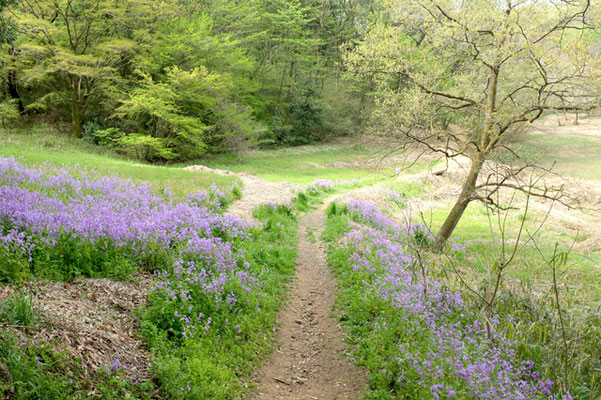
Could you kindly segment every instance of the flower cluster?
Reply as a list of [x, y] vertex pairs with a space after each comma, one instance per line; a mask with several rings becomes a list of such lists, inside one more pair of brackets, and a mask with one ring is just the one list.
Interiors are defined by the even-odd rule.
[[271, 209], [274, 211], [281, 211], [285, 213], [290, 215], [294, 214], [296, 210], [296, 206], [294, 204], [292, 200], [280, 203], [271, 202], [271, 201], [263, 203], [262, 205]]
[[397, 392], [410, 394], [416, 398], [451, 399], [469, 398], [488, 399], [527, 399], [552, 398], [553, 383], [542, 378], [532, 362], [523, 362], [518, 355], [516, 344], [505, 339], [496, 329], [498, 319], [484, 320], [461, 293], [445, 286], [443, 281], [424, 277], [415, 270], [416, 263], [407, 244], [419, 230], [424, 232], [424, 228], [415, 226], [401, 228], [387, 215], [381, 212], [372, 204], [353, 199], [347, 206], [352, 219], [364, 224], [362, 228], [347, 234], [343, 250], [351, 277], [348, 278], [359, 292], [359, 305], [379, 304], [370, 336], [369, 343], [380, 343], [377, 352], [387, 354], [385, 375]]
[[334, 181], [327, 179], [316, 179], [310, 184], [305, 187], [305, 190], [309, 193], [313, 195], [317, 194], [320, 192], [327, 192], [331, 191], [335, 188], [336, 184]]
[[218, 234], [234, 237], [244, 237], [246, 225], [238, 219], [219, 213], [225, 194], [214, 185], [207, 191], [191, 195], [186, 199], [178, 199], [167, 193], [161, 196], [155, 194], [151, 185], [136, 185], [130, 180], [114, 177], [99, 176], [93, 172], [75, 168], [57, 168], [50, 165], [30, 167], [12, 158], [0, 158], [0, 246], [29, 256], [37, 245], [56, 246], [59, 239], [66, 235], [105, 247], [123, 248], [136, 255], [148, 251], [148, 242], [162, 249], [171, 249], [179, 243], [185, 243]]
[[210, 330], [213, 312], [223, 307], [231, 309], [258, 284], [239, 245], [253, 235], [254, 229], [247, 223], [223, 212], [225, 193], [214, 185], [205, 192], [192, 194], [186, 198], [177, 198], [166, 192], [159, 194], [149, 185], [138, 185], [127, 179], [101, 176], [79, 168], [56, 167], [51, 165], [28, 166], [12, 158], [0, 158], [0, 250], [8, 254], [13, 253], [29, 264], [31, 271], [47, 270], [56, 265], [71, 263], [75, 272], [60, 277], [69, 279], [78, 275], [112, 276], [110, 269], [127, 259], [134, 265], [143, 263], [157, 275], [157, 280], [153, 301], [160, 303], [170, 329], [187, 337]]
[[357, 184], [361, 181], [357, 179], [338, 179], [335, 181], [328, 179], [315, 179], [313, 182], [305, 186], [305, 191], [312, 195], [315, 195], [321, 192], [330, 192], [338, 187], [345, 186], [352, 186]]
[[405, 207], [407, 202], [407, 199], [405, 195], [396, 191], [386, 188], [387, 189], [382, 189], [384, 195], [391, 203], [395, 204], [400, 207]]

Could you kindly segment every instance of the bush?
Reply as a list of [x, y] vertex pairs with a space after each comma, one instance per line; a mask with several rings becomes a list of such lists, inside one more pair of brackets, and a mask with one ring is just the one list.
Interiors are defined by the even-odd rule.
[[20, 116], [19, 110], [16, 101], [12, 100], [7, 100], [0, 102], [0, 124], [4, 129], [12, 125], [19, 120]]

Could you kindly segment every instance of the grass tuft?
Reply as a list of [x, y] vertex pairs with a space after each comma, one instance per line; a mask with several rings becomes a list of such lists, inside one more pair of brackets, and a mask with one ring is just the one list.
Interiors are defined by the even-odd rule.
[[34, 308], [33, 297], [22, 290], [18, 290], [9, 296], [7, 299], [0, 301], [0, 319], [8, 324], [26, 328], [30, 328], [34, 326], [37, 319], [37, 314]]

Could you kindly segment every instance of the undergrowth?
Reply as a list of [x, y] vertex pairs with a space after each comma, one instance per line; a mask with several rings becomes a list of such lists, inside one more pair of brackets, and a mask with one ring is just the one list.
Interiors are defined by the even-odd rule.
[[[264, 205], [256, 210], [255, 216], [263, 225], [251, 229], [250, 238], [232, 243], [232, 247], [241, 257], [237, 261], [246, 265], [245, 270], [257, 277], [256, 285], [250, 288], [233, 281], [226, 285], [222, 293], [226, 300], [216, 305], [208, 296], [195, 296], [192, 291], [189, 299], [167, 297], [157, 291], [151, 298], [149, 304], [142, 314], [141, 332], [153, 352], [155, 372], [162, 392], [166, 397], [176, 399], [231, 399], [242, 398], [247, 388], [246, 382], [262, 358], [268, 353], [273, 337], [272, 329], [275, 323], [285, 285], [293, 273], [296, 255], [296, 217], [292, 205]], [[194, 321], [174, 319], [172, 310], [178, 308], [182, 302], [197, 315], [202, 314], [199, 320]], [[199, 324], [203, 327], [185, 335], [186, 324]]]
[[145, 400], [153, 398], [153, 392], [152, 383], [135, 381], [125, 369], [119, 366], [110, 366], [94, 375], [84, 370], [79, 359], [67, 352], [59, 350], [56, 344], [45, 342], [36, 338], [30, 338], [18, 337], [14, 331], [5, 330], [0, 333], [0, 392], [6, 399], [23, 400], [60, 400], [71, 399], [112, 400], [132, 400], [136, 399]]
[[[553, 305], [543, 299], [535, 304], [532, 300], [505, 289], [493, 315], [484, 314], [476, 299], [451, 281], [438, 268], [422, 267], [422, 263], [430, 261], [418, 258], [413, 249], [419, 248], [423, 257], [428, 247], [428, 230], [416, 225], [401, 228], [373, 205], [352, 200], [348, 205], [331, 204], [326, 211], [328, 219], [323, 239], [329, 241], [329, 261], [340, 283], [339, 306], [357, 362], [369, 371], [370, 390], [365, 398], [374, 399], [410, 398], [420, 399], [597, 399], [599, 391], [599, 313], [592, 310], [581, 315], [571, 311], [569, 321], [564, 321], [571, 335], [571, 368], [568, 375], [569, 383], [565, 385], [560, 380], [561, 346], [558, 342]], [[359, 225], [350, 231], [350, 221]]]

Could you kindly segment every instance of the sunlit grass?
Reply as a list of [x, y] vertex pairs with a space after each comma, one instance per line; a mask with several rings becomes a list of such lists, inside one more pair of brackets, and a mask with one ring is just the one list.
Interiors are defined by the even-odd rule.
[[159, 189], [168, 188], [177, 195], [203, 190], [213, 184], [224, 187], [240, 181], [237, 177], [206, 173], [194, 172], [172, 167], [151, 165], [125, 159], [110, 149], [102, 147], [71, 137], [66, 134], [44, 126], [0, 131], [0, 155], [22, 157], [26, 163], [39, 163], [50, 162], [55, 164], [78, 165], [94, 170], [101, 174], [116, 175], [131, 179], [137, 182], [147, 182]]
[[540, 162], [549, 165], [555, 164], [554, 170], [560, 174], [583, 179], [601, 180], [601, 137], [580, 135], [571, 132], [561, 133], [561, 127], [555, 127], [556, 134], [546, 133], [529, 133], [524, 135], [515, 144], [515, 148], [518, 154], [526, 160]]
[[388, 168], [378, 168], [376, 162], [370, 162], [373, 152], [361, 146], [333, 145], [314, 145], [280, 149], [250, 152], [240, 157], [232, 154], [217, 155], [201, 161], [202, 164], [212, 168], [230, 170], [236, 172], [244, 172], [252, 174], [273, 182], [286, 181], [298, 184], [307, 184], [317, 179], [358, 179], [371, 178], [382, 179], [393, 175], [394, 169]]
[[[558, 251], [570, 251], [567, 266], [560, 271], [560, 283], [566, 287], [568, 296], [586, 306], [591, 301], [601, 305], [601, 254], [598, 250], [585, 253], [571, 248], [573, 243], [585, 239], [582, 235], [578, 236], [567, 232], [559, 226], [546, 222], [535, 238], [540, 249], [547, 259], [551, 258], [556, 242], [558, 246]], [[483, 204], [471, 203], [454, 231], [452, 238], [460, 243], [467, 243], [465, 252], [467, 264], [474, 270], [473, 280], [483, 279], [490, 266], [496, 259], [502, 250], [500, 243], [501, 238], [496, 215], [491, 215], [491, 222]], [[530, 242], [518, 255], [508, 269], [508, 277], [542, 290], [550, 288], [552, 284], [552, 271], [544, 261], [534, 245]], [[506, 224], [507, 251], [511, 252], [513, 248], [511, 244], [520, 228], [523, 211], [517, 210], [509, 213]], [[450, 209], [450, 204], [446, 207], [434, 209], [425, 215], [426, 222], [430, 224], [434, 234], [443, 223]], [[522, 240], [522, 244], [528, 237], [528, 232], [534, 232], [542, 221], [543, 215], [531, 213], [526, 216]], [[496, 237], [494, 241], [490, 226]]]

